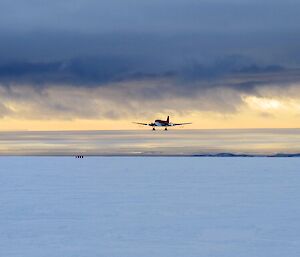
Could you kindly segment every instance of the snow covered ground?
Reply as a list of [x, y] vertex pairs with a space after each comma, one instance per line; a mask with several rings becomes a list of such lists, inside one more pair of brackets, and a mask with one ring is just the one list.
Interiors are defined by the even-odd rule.
[[194, 256], [217, 257], [291, 257], [300, 256], [300, 158], [224, 158], [102, 157], [92, 157], [81, 159], [69, 157], [0, 157], [0, 256], [7, 257], [116, 257], [160, 257]]

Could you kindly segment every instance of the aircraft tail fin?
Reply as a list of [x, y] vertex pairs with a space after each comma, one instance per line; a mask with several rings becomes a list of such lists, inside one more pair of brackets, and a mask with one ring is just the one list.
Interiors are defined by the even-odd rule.
[[169, 115], [167, 118], [167, 122], [169, 123]]

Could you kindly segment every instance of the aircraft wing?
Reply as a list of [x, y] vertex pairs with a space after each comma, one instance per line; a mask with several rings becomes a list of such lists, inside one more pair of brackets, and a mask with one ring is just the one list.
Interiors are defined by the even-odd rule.
[[174, 123], [173, 126], [178, 126], [182, 125], [193, 124], [189, 122], [190, 123]]
[[132, 122], [136, 124], [148, 126], [150, 124], [144, 123], [136, 122]]

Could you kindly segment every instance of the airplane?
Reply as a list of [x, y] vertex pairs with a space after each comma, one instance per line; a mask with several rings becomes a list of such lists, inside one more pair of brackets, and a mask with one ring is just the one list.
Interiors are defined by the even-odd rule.
[[141, 125], [149, 126], [153, 127], [153, 130], [155, 130], [155, 127], [165, 127], [165, 130], [167, 130], [167, 127], [170, 127], [184, 125], [191, 124], [193, 124], [189, 122], [187, 123], [171, 123], [169, 119], [169, 116], [168, 116], [166, 121], [162, 120], [156, 120], [152, 123], [147, 123], [133, 122], [133, 123]]

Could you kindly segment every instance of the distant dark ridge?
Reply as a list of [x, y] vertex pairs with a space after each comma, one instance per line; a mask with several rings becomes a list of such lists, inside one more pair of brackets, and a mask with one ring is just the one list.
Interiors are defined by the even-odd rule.
[[278, 153], [273, 155], [267, 156], [270, 157], [300, 157], [300, 153], [290, 154], [282, 153]]
[[218, 153], [214, 154], [195, 154], [191, 156], [198, 157], [300, 157], [300, 153], [285, 153], [267, 154], [243, 154], [225, 153]]
[[192, 156], [199, 157], [254, 157], [261, 156], [263, 155], [241, 154], [225, 153], [218, 153], [214, 154], [196, 154]]

